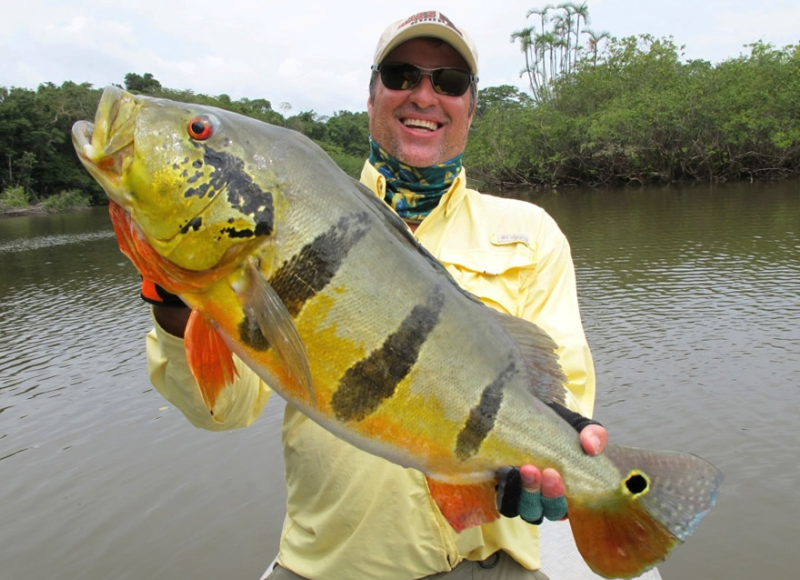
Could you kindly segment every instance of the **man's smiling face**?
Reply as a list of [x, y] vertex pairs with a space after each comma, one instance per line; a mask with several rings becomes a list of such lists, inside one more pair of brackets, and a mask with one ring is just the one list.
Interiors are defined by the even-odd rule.
[[[465, 147], [474, 111], [470, 108], [471, 100], [470, 90], [460, 97], [442, 95], [434, 91], [430, 76], [425, 75], [412, 90], [390, 90], [385, 87], [378, 76], [375, 83], [374, 96], [368, 100], [371, 137], [387, 152], [402, 162], [417, 167], [425, 167], [440, 164], [462, 153]], [[388, 54], [384, 62], [412, 64], [429, 69], [451, 67], [469, 70], [463, 58], [449, 45], [436, 39], [418, 38], [403, 43]]]

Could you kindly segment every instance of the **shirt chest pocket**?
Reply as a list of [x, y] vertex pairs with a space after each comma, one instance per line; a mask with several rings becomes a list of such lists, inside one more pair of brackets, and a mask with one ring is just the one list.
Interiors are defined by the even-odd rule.
[[519, 317], [523, 307], [521, 292], [523, 282], [535, 267], [535, 256], [533, 250], [524, 242], [496, 244], [486, 248], [468, 250], [446, 249], [440, 253], [439, 259], [461, 287], [476, 296], [487, 305]]

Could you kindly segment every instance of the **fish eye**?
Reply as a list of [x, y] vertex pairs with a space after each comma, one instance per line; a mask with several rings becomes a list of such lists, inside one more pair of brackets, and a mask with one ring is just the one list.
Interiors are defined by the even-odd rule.
[[211, 137], [214, 131], [214, 124], [210, 118], [206, 116], [198, 116], [190, 119], [188, 126], [188, 133], [193, 139], [200, 140], [206, 140]]

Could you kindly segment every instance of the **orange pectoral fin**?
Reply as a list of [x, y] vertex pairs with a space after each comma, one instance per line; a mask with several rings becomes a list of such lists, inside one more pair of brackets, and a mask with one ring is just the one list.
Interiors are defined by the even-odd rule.
[[496, 504], [496, 481], [490, 480], [476, 484], [461, 485], [445, 483], [426, 477], [430, 492], [440, 511], [456, 532], [460, 532], [465, 529], [493, 521], [500, 516]]
[[212, 413], [217, 399], [221, 391], [228, 385], [232, 383], [236, 374], [231, 351], [209, 319], [197, 310], [193, 310], [189, 318], [185, 332], [185, 344], [188, 362], [192, 373], [198, 385], [204, 402]]

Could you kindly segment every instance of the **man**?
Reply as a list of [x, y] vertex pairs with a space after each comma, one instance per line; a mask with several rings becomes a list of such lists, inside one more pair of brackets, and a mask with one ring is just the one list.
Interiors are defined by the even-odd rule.
[[[534, 321], [555, 339], [569, 385], [568, 407], [582, 415], [591, 416], [594, 399], [593, 367], [578, 312], [574, 274], [568, 244], [551, 218], [535, 205], [491, 197], [466, 188], [466, 178], [461, 161], [477, 98], [477, 53], [470, 38], [439, 12], [424, 12], [392, 24], [381, 37], [375, 55], [368, 102], [372, 151], [360, 179], [404, 218], [421, 243], [439, 259], [461, 285], [491, 307]], [[541, 579], [536, 527], [514, 516], [456, 534], [442, 516], [431, 497], [423, 475], [365, 453], [340, 440], [288, 405], [282, 430], [288, 495], [287, 509], [277, 566], [269, 578], [354, 579], [380, 578], [406, 580], [431, 576]], [[237, 360], [239, 375], [223, 425], [210, 420], [188, 369], [181, 339], [188, 309], [154, 306], [156, 327], [148, 337], [148, 359], [152, 383], [197, 426], [212, 429], [232, 429], [250, 424], [260, 413], [271, 391], [255, 374]], [[520, 470], [502, 470], [501, 512], [538, 523], [542, 514], [555, 520], [564, 516], [563, 483], [557, 472], [524, 465]], [[583, 448], [594, 455], [604, 448], [608, 436], [602, 427], [562, 409], [564, 416], [580, 429]], [[521, 476], [524, 492], [513, 489]]]

